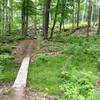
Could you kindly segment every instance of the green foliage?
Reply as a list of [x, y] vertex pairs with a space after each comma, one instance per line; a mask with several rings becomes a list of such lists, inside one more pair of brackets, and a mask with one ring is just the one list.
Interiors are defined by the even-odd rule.
[[6, 61], [8, 61], [13, 57], [8, 54], [0, 54], [0, 64], [4, 63], [3, 64], [8, 62]]
[[100, 100], [100, 87], [99, 89], [94, 91], [93, 100]]
[[64, 60], [65, 58], [63, 56], [51, 57], [44, 54], [39, 54], [41, 55], [38, 55], [36, 60], [35, 60], [33, 64], [30, 65], [29, 69], [28, 82], [28, 86], [29, 86], [33, 89], [34, 89], [45, 92], [51, 94], [59, 94], [60, 92], [59, 86], [61, 83], [60, 76], [59, 78], [62, 67], [63, 63], [64, 65], [65, 60]]
[[67, 71], [64, 72], [63, 70], [62, 74], [64, 78], [63, 79], [64, 82], [63, 83], [60, 87], [63, 92], [64, 92], [64, 96], [65, 100], [67, 99], [68, 100], [93, 100], [94, 86], [94, 82], [95, 84], [96, 77], [92, 72], [88, 71], [84, 71], [80, 70], [80, 71], [75, 69], [71, 69], [73, 70], [67, 72]]
[[16, 42], [16, 41], [24, 39], [24, 37], [20, 35], [15, 34], [11, 34], [9, 35], [4, 35], [0, 36], [0, 41], [3, 42], [7, 43], [8, 42]]
[[67, 40], [65, 34], [61, 34], [63, 35], [56, 35], [53, 40], [55, 42], [67, 43]]
[[1, 37], [2, 40], [0, 40], [1, 41], [0, 48], [0, 83], [13, 81], [15, 78], [18, 70], [18, 66], [11, 60], [13, 60], [13, 56], [11, 56], [11, 53], [12, 51], [15, 47], [16, 46], [12, 46], [11, 42], [10, 44], [8, 43], [4, 43], [5, 41], [9, 42], [7, 41], [11, 40], [11, 38], [7, 40], [4, 39], [7, 39], [7, 36], [4, 37], [3, 38]]
[[14, 80], [16, 76], [18, 69], [17, 65], [15, 64], [11, 61], [12, 58], [13, 57], [8, 54], [1, 54], [0, 57], [0, 83], [3, 82], [8, 82]]
[[67, 38], [67, 42], [66, 46], [68, 46], [64, 49], [63, 54], [68, 56], [67, 60], [66, 58], [66, 63], [64, 67], [63, 71], [61, 75], [64, 79], [63, 78], [63, 83], [60, 88], [63, 90], [65, 97], [64, 99], [71, 100], [97, 100], [95, 99], [94, 98], [95, 94], [94, 93], [94, 88], [96, 81], [96, 77], [100, 74], [97, 71], [97, 66], [99, 69], [100, 62], [99, 64], [100, 54], [100, 46], [99, 48], [100, 42], [100, 38], [95, 36], [87, 38], [83, 37], [76, 37], [75, 36]]
[[8, 60], [6, 63], [2, 63], [2, 65], [0, 65], [0, 83], [9, 82], [14, 81], [16, 77], [18, 70], [18, 66], [14, 63], [11, 61], [8, 62]]
[[0, 46], [0, 54], [3, 53], [11, 53], [11, 52], [15, 47], [16, 46], [11, 46], [7, 44], [3, 45], [5, 44], [1, 45]]
[[97, 63], [97, 67], [100, 72], [100, 58], [99, 58]]
[[69, 37], [67, 44], [67, 48], [64, 49], [63, 53], [68, 55], [69, 57], [68, 61], [72, 62], [71, 63], [71, 64], [68, 63], [69, 68], [72, 66], [76, 67], [75, 66], [79, 68], [83, 68], [83, 69], [88, 67], [89, 68], [91, 69], [91, 65], [93, 69], [94, 68], [95, 68], [98, 62], [98, 59], [100, 59], [100, 48], [99, 46], [100, 42], [99, 37], [89, 37], [88, 39], [83, 37], [71, 37], [70, 39]]
[[[96, 80], [99, 76], [100, 74], [98, 70], [96, 69], [99, 67], [100, 51], [100, 46], [99, 48], [100, 42], [100, 38], [95, 36], [90, 37], [86, 38], [86, 37], [75, 36], [67, 37], [65, 35], [59, 36], [55, 37], [52, 43], [52, 47], [49, 44], [49, 48], [52, 48], [53, 50], [54, 51], [62, 52], [55, 56], [48, 56], [46, 55], [48, 52], [45, 52], [46, 54], [43, 54], [38, 55], [36, 60], [30, 66], [28, 80], [28, 84], [31, 88], [42, 91], [54, 94], [60, 94], [61, 96], [59, 100], [64, 100], [62, 99], [69, 100], [97, 100], [93, 98], [98, 94], [95, 94], [95, 86]], [[43, 45], [42, 48], [48, 48], [47, 46]], [[56, 44], [62, 45], [64, 46], [59, 46]], [[61, 49], [55, 49], [59, 47]], [[52, 50], [48, 51], [51, 52], [52, 52]]]
[[1, 62], [2, 61], [6, 60], [5, 61], [12, 58], [13, 57], [8, 54], [1, 54], [0, 57]]

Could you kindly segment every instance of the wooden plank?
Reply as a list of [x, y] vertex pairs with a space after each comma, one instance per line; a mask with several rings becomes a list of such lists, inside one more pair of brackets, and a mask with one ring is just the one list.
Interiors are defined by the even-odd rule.
[[14, 83], [13, 88], [22, 88], [26, 87], [27, 80], [28, 68], [30, 60], [30, 56], [28, 56], [24, 58], [22, 62], [21, 66], [16, 79]]
[[23, 59], [22, 64], [21, 62], [21, 66], [18, 73], [15, 81], [12, 87], [12, 88], [14, 91], [12, 94], [12, 99], [10, 100], [24, 100], [25, 98], [24, 99], [25, 94], [24, 91], [25, 93], [25, 89], [27, 82], [28, 69], [31, 58], [31, 56], [33, 49], [35, 41], [34, 43], [33, 40], [28, 40], [26, 41], [25, 42], [26, 46], [25, 47], [25, 52], [26, 50], [25, 55], [26, 55]]

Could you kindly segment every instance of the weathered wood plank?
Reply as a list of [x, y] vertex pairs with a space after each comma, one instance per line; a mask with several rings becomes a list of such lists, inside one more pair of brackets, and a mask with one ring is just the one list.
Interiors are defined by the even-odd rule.
[[16, 79], [14, 83], [13, 88], [22, 88], [26, 87], [27, 79], [28, 68], [30, 60], [30, 56], [28, 56], [24, 58], [22, 62], [21, 66]]
[[31, 56], [33, 49], [34, 45], [33, 40], [27, 40], [25, 43], [27, 46], [28, 47], [24, 49], [26, 49], [25, 52], [26, 50], [25, 55], [26, 55], [23, 59], [22, 64], [21, 62], [21, 66], [18, 73], [15, 81], [12, 87], [14, 91], [12, 95], [12, 100], [24, 100], [25, 99], [24, 96], [25, 89], [27, 82], [28, 69], [31, 58]]

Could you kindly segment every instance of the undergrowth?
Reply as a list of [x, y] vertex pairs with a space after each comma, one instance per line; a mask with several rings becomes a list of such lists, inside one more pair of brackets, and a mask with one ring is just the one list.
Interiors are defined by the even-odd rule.
[[24, 39], [25, 38], [21, 35], [15, 34], [10, 34], [6, 35], [0, 35], [0, 43], [2, 43], [3, 41], [3, 43], [16, 42], [16, 41]]
[[58, 88], [61, 82], [60, 75], [61, 69], [62, 71], [62, 66], [65, 62], [64, 58], [65, 60], [65, 57], [64, 56], [52, 57], [50, 57], [46, 55], [41, 54], [39, 55], [38, 55], [36, 60], [35, 60], [33, 64], [30, 65], [28, 79], [28, 85], [32, 88], [37, 90], [46, 92], [47, 93], [54, 94], [58, 94], [60, 93], [59, 88]]
[[93, 99], [96, 85], [96, 81], [100, 75], [100, 73], [98, 69], [100, 69], [100, 37], [94, 36], [87, 37], [77, 36], [66, 37], [64, 36], [58, 36], [53, 39], [53, 43], [55, 44], [60, 43], [64, 44], [66, 46], [64, 48], [60, 48], [61, 50], [61, 51], [58, 55], [54, 56], [46, 55], [47, 53], [45, 52], [44, 54], [40, 55], [38, 55], [35, 62], [30, 65], [29, 72], [28, 81], [28, 85], [34, 89], [46, 92], [52, 94], [59, 94], [61, 99], [59, 100], [95, 100], [97, 99]]
[[12, 55], [11, 54], [12, 52], [15, 48], [15, 43], [13, 42], [16, 42], [20, 40], [21, 39], [23, 38], [21, 36], [13, 35], [6, 35], [8, 36], [2, 35], [4, 36], [0, 36], [0, 83], [9, 82], [14, 81], [17, 74], [18, 69], [18, 65], [13, 62], [13, 58], [14, 59]]

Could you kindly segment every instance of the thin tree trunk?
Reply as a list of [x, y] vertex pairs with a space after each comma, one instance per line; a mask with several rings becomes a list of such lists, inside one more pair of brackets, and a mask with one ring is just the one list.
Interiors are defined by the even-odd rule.
[[76, 27], [75, 26], [75, 0], [73, 0], [73, 8], [72, 21], [72, 28]]
[[89, 33], [91, 25], [92, 12], [92, 1], [91, 0], [87, 1], [89, 2], [88, 13], [88, 19], [87, 17], [88, 23], [87, 32], [87, 36], [89, 36]]
[[0, 2], [0, 36], [2, 33], [2, 4]]
[[23, 0], [22, 5], [22, 35], [25, 35], [25, 0]]
[[9, 33], [9, 29], [8, 25], [9, 21], [7, 20], [9, 20], [8, 15], [8, 8], [7, 10], [8, 4], [8, 0], [6, 0], [6, 5], [5, 3], [6, 9], [5, 7], [6, 11], [6, 33]]
[[44, 23], [43, 27], [43, 31], [45, 39], [49, 38], [48, 37], [48, 33], [49, 21], [49, 12], [51, 1], [52, 0], [46, 0], [45, 6], [44, 9], [44, 21], [43, 25]]
[[5, 0], [3, 0], [3, 34], [7, 33], [6, 32], [6, 11], [5, 2], [6, 4]]
[[77, 28], [79, 28], [80, 18], [80, 0], [78, 0], [77, 3], [78, 7], [77, 16]]
[[86, 2], [88, 1], [84, 0], [84, 7], [82, 17], [82, 22], [86, 21], [85, 18], [86, 6]]
[[97, 35], [100, 35], [100, 6], [99, 8], [99, 21], [98, 26]]
[[26, 0], [23, 0], [22, 5], [22, 35], [25, 36], [27, 35], [28, 27], [28, 2], [30, 1]]
[[26, 3], [26, 36], [28, 33], [28, 8], [29, 0], [27, 0]]
[[34, 22], [35, 34], [36, 36], [37, 32], [37, 0], [35, 0], [35, 11]]
[[53, 32], [55, 27], [57, 16], [59, 4], [59, 0], [57, 1], [56, 10], [56, 11], [54, 20], [52, 30], [51, 28], [51, 33], [50, 38], [54, 37], [53, 36]]
[[63, 23], [64, 21], [64, 12], [65, 4], [65, 0], [62, 0], [62, 4], [61, 15], [60, 27], [60, 31], [61, 33]]
[[13, 28], [11, 28], [13, 25], [13, 0], [11, 0], [10, 3], [10, 9], [11, 7], [10, 14], [10, 30]]
[[7, 2], [8, 11], [7, 15], [8, 13], [8, 25], [7, 23], [8, 27], [7, 25], [8, 29], [8, 34], [12, 33], [11, 32], [11, 20], [12, 22], [11, 17], [11, 1], [9, 0]]

